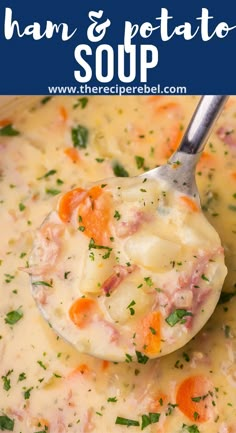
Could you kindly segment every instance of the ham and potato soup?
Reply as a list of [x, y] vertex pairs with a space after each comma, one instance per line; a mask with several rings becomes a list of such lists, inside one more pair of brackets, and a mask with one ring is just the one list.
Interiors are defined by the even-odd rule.
[[[230, 98], [208, 141], [198, 163], [196, 174], [204, 217], [196, 201], [172, 189], [166, 184], [145, 178], [145, 171], [165, 163], [178, 145], [198, 101], [198, 97], [187, 96], [59, 97], [24, 97], [0, 110], [0, 199], [1, 221], [0, 266], [1, 275], [0, 338], [0, 430], [18, 433], [106, 433], [144, 430], [149, 433], [236, 433], [236, 263], [236, 97]], [[191, 341], [180, 349], [168, 354], [182, 345], [191, 337]], [[212, 317], [200, 331], [202, 325], [213, 312]], [[65, 341], [68, 336], [73, 346]]]

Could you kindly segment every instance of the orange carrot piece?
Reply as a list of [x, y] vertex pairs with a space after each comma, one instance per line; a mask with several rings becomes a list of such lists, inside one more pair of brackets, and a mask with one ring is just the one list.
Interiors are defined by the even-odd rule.
[[72, 304], [69, 310], [69, 316], [71, 320], [74, 324], [80, 328], [82, 328], [86, 326], [90, 323], [91, 323], [93, 315], [97, 313], [98, 312], [98, 308], [97, 303], [96, 301], [90, 298], [79, 298]]
[[149, 355], [153, 355], [157, 354], [160, 350], [161, 340], [161, 313], [156, 311], [148, 313], [142, 320], [141, 323], [140, 332], [139, 330], [141, 344], [142, 345], [141, 350], [145, 353]]
[[150, 412], [157, 412], [161, 411], [163, 407], [165, 407], [169, 399], [167, 395], [168, 394], [162, 393], [164, 392], [159, 392], [152, 401], [149, 408], [150, 410]]
[[192, 421], [202, 422], [206, 422], [210, 417], [212, 410], [212, 400], [210, 394], [214, 388], [211, 383], [206, 376], [200, 375], [191, 376], [184, 380], [179, 386], [177, 390], [176, 398], [176, 402], [180, 411]]
[[79, 374], [85, 374], [89, 373], [90, 370], [87, 364], [81, 364], [76, 367], [68, 374], [67, 378], [71, 378], [78, 375]]
[[236, 172], [232, 172], [231, 175], [234, 180], [236, 180]]
[[180, 104], [175, 102], [169, 101], [171, 102], [168, 102], [164, 104], [158, 106], [155, 111], [157, 112], [155, 113], [160, 113], [164, 111], [164, 112], [170, 110], [179, 110], [180, 108]]
[[33, 417], [31, 421], [31, 426], [38, 427], [42, 427], [42, 429], [47, 430], [49, 429], [49, 421], [45, 418], [37, 417]]
[[65, 107], [64, 106], [60, 106], [59, 109], [59, 113], [61, 118], [63, 122], [67, 122], [66, 121], [68, 118], [68, 113]]
[[63, 196], [62, 197], [59, 203], [58, 212], [59, 216], [63, 222], [69, 222], [71, 218], [73, 212], [79, 204], [84, 197], [85, 196], [85, 192], [86, 191], [81, 188], [77, 188], [68, 192]]
[[147, 97], [147, 102], [153, 103], [158, 102], [162, 99], [163, 99], [163, 96], [161, 95], [152, 95]]
[[88, 191], [86, 196], [79, 205], [78, 210], [78, 214], [81, 220], [81, 224], [84, 228], [83, 233], [90, 238], [93, 238], [96, 244], [106, 246], [111, 242], [109, 241], [110, 235], [110, 210], [111, 204], [110, 195], [103, 190], [100, 186], [94, 186]]
[[184, 195], [185, 196], [180, 196], [180, 199], [183, 203], [184, 204], [193, 212], [199, 212], [199, 207], [195, 201], [195, 200], [188, 196]]
[[110, 364], [110, 362], [106, 360], [103, 360], [102, 363], [102, 369], [103, 371], [108, 369], [108, 368]]
[[169, 138], [168, 143], [165, 144], [165, 146], [163, 146], [163, 157], [168, 158], [171, 156], [178, 147], [181, 141], [183, 134], [183, 132], [179, 124], [174, 128], [173, 129], [171, 134], [169, 134]]
[[0, 127], [3, 127], [7, 125], [12, 124], [12, 121], [6, 118], [4, 119], [0, 119]]
[[66, 154], [72, 162], [75, 163], [79, 161], [80, 161], [79, 153], [78, 150], [72, 147], [67, 147], [69, 148], [64, 149], [65, 156]]

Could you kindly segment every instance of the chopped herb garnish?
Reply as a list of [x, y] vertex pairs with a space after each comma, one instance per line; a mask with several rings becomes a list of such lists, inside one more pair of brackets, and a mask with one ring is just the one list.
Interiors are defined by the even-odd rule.
[[45, 281], [36, 281], [31, 283], [33, 284], [31, 285], [38, 286], [43, 285], [49, 287], [53, 288], [52, 287], [52, 284], [49, 283]]
[[157, 334], [156, 330], [152, 327], [149, 327], [150, 330], [153, 335], [156, 335]]
[[19, 203], [18, 208], [19, 206], [19, 209], [21, 212], [25, 210], [26, 206], [22, 203]]
[[23, 316], [23, 312], [19, 309], [18, 310], [14, 310], [7, 313], [5, 319], [5, 323], [12, 325], [16, 324]]
[[12, 374], [13, 370], [9, 370], [6, 374], [1, 377], [3, 381], [3, 388], [5, 391], [9, 391], [11, 387], [11, 382], [9, 376]]
[[85, 126], [79, 125], [78, 126], [71, 129], [71, 135], [74, 148], [75, 147], [77, 147], [82, 149], [87, 147], [88, 137], [88, 130]]
[[6, 415], [1, 415], [0, 418], [0, 430], [5, 431], [3, 430], [13, 431], [14, 427], [14, 420], [10, 418]]
[[112, 248], [105, 246], [95, 244], [95, 242], [93, 238], [91, 238], [89, 244], [89, 250], [92, 249], [103, 249], [107, 250], [107, 253], [106, 253], [101, 257], [105, 259], [109, 258], [110, 254], [112, 250]]
[[67, 279], [69, 274], [72, 272], [70, 271], [68, 271], [64, 273], [64, 279]]
[[126, 418], [120, 417], [118, 416], [116, 419], [115, 424], [124, 425], [128, 427], [131, 426], [138, 426], [140, 425], [139, 421], [134, 420]]
[[183, 318], [187, 316], [192, 316], [194, 315], [190, 312], [184, 309], [177, 309], [171, 313], [165, 320], [171, 327], [175, 326], [178, 323], [185, 323], [185, 321]]
[[56, 181], [57, 184], [60, 185], [64, 184], [64, 181], [58, 178]]
[[120, 177], [129, 177], [129, 174], [127, 170], [123, 167], [121, 163], [117, 162], [116, 162], [114, 163], [113, 164], [113, 172], [115, 176]]
[[47, 369], [47, 368], [40, 359], [39, 361], [38, 359], [37, 363], [45, 370]]
[[143, 157], [139, 156], [135, 156], [135, 159], [138, 170], [139, 169], [143, 168], [144, 164], [144, 160], [145, 161]]
[[236, 291], [234, 292], [221, 292], [220, 298], [218, 304], [223, 304], [230, 301], [235, 295], [236, 297]]
[[127, 307], [127, 309], [129, 309], [131, 316], [135, 314], [135, 310], [132, 308], [136, 303], [133, 299]]
[[78, 230], [82, 232], [86, 231], [85, 230], [85, 227], [83, 226], [79, 226]]
[[149, 358], [149, 357], [144, 354], [140, 353], [142, 352], [136, 351], [136, 354], [138, 363], [145, 364], [148, 362]]
[[60, 190], [52, 188], [46, 188], [45, 191], [47, 194], [54, 196], [60, 194], [61, 192]]
[[1, 128], [0, 129], [0, 136], [16, 136], [20, 135], [20, 132], [13, 127], [12, 124], [8, 124], [6, 125]]
[[152, 281], [151, 277], [145, 277], [144, 280], [149, 287], [151, 287], [153, 285], [153, 281]]
[[29, 399], [30, 397], [31, 392], [33, 389], [33, 387], [31, 387], [24, 392], [24, 396], [25, 400]]
[[18, 378], [18, 382], [21, 381], [25, 380], [26, 379], [26, 375], [25, 372], [21, 372], [23, 373], [20, 373]]
[[204, 275], [206, 274], [202, 274], [201, 277], [202, 279], [208, 282], [209, 282], [209, 279]]
[[121, 216], [119, 212], [116, 210], [115, 211], [115, 212], [113, 216], [114, 216], [114, 217], [117, 221], [120, 220]]
[[125, 356], [126, 357], [125, 361], [128, 363], [132, 362], [132, 356], [131, 355], [126, 353]]
[[190, 360], [190, 359], [189, 355], [185, 352], [184, 351], [182, 355], [186, 362], [189, 362]]
[[36, 179], [39, 180], [44, 179], [49, 177], [57, 173], [57, 170], [51, 169], [53, 170], [50, 170], [40, 177]]
[[41, 104], [43, 105], [49, 102], [52, 98], [51, 96], [47, 96], [45, 97], [41, 100]]
[[86, 97], [82, 97], [78, 99], [77, 102], [73, 105], [73, 109], [76, 109], [77, 107], [81, 107], [79, 108], [84, 109], [86, 106], [88, 102], [88, 98]]
[[117, 397], [109, 397], [107, 400], [107, 402], [117, 402]]
[[142, 415], [142, 419], [141, 430], [142, 430], [148, 426], [148, 425], [153, 424], [158, 422], [160, 417], [160, 413], [149, 413], [147, 416], [146, 414]]
[[104, 162], [104, 158], [95, 158], [95, 160], [99, 163], [100, 163]]
[[189, 426], [185, 424], [183, 424], [182, 427], [183, 428], [189, 433], [200, 433], [199, 429], [198, 429], [197, 425], [194, 424], [194, 425]]

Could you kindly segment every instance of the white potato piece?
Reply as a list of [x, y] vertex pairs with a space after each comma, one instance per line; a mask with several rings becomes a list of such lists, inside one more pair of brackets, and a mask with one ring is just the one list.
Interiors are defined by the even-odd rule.
[[175, 242], [170, 241], [156, 236], [148, 235], [144, 235], [136, 234], [128, 239], [125, 244], [124, 248], [126, 253], [130, 258], [134, 262], [150, 270], [157, 271], [166, 271], [172, 267], [172, 262], [176, 260], [181, 249], [181, 245]]
[[[128, 322], [132, 317], [131, 310], [133, 307], [134, 313], [133, 315], [136, 319], [138, 314], [144, 313], [148, 308], [148, 305], [152, 303], [151, 296], [146, 295], [141, 288], [137, 288], [137, 284], [132, 281], [128, 281], [126, 278], [126, 281], [120, 284], [116, 290], [106, 299], [105, 304], [108, 312], [112, 319], [116, 322], [123, 323]], [[127, 307], [130, 305], [130, 308]]]
[[100, 293], [102, 283], [110, 276], [111, 270], [116, 263], [114, 254], [111, 253], [109, 258], [104, 259], [102, 256], [106, 255], [106, 250], [97, 250], [95, 249], [86, 251], [87, 256], [85, 260], [83, 272], [81, 280], [80, 291], [85, 294], [88, 293]]

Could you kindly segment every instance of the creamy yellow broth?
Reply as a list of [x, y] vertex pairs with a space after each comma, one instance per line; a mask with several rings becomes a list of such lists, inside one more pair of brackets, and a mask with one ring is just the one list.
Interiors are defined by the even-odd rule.
[[[134, 176], [165, 162], [177, 145], [199, 99], [192, 97], [133, 97], [96, 97], [84, 98], [60, 97], [31, 101], [28, 107], [0, 113], [1, 185], [0, 201], [1, 211], [1, 233], [0, 256], [1, 261], [0, 354], [0, 429], [18, 433], [39, 432], [89, 432], [106, 433], [127, 431], [127, 425], [134, 432], [143, 430], [148, 433], [211, 433], [234, 433], [236, 429], [236, 372], [235, 361], [236, 345], [235, 298], [224, 294], [217, 309], [202, 331], [185, 347], [157, 361], [140, 358], [138, 362], [130, 362], [129, 356], [124, 363], [105, 362], [79, 353], [57, 336], [41, 316], [32, 297], [28, 275], [22, 270], [27, 267], [35, 231], [57, 201], [57, 194], [118, 174]], [[236, 231], [236, 152], [235, 133], [236, 99], [231, 97], [208, 142], [197, 168], [197, 179], [203, 208], [206, 216], [219, 234], [225, 251], [228, 273], [223, 290], [233, 295], [236, 290], [236, 263], [235, 259]], [[85, 129], [79, 139], [80, 147], [70, 132], [80, 124]]]

